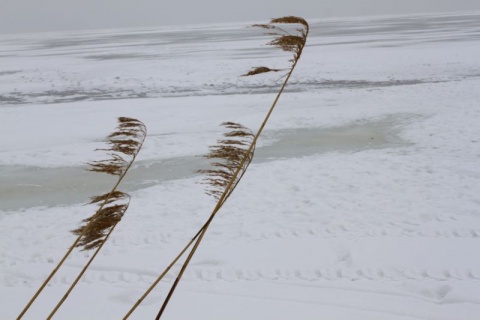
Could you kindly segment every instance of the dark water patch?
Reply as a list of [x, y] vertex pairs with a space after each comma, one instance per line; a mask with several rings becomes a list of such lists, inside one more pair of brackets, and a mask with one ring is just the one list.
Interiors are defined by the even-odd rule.
[[[264, 163], [284, 159], [298, 158], [320, 154], [327, 152], [358, 152], [366, 150], [401, 147], [409, 144], [398, 136], [401, 126], [414, 120], [418, 116], [401, 114], [378, 120], [357, 122], [343, 126], [327, 128], [301, 128], [265, 132], [265, 138], [273, 142], [269, 145], [257, 148], [253, 164]], [[30, 166], [5, 166], [0, 166], [0, 211], [7, 211], [36, 206], [52, 206], [67, 205], [77, 203], [86, 203], [91, 196], [104, 193], [111, 189], [116, 181], [115, 177], [86, 171], [84, 167], [70, 167], [42, 168]], [[209, 164], [202, 156], [186, 156], [139, 162], [134, 165], [127, 175], [121, 187], [122, 191], [131, 192], [156, 185], [165, 181], [188, 178], [195, 176], [198, 169], [207, 169]]]
[[[0, 182], [0, 210], [14, 210], [36, 206], [53, 206], [66, 205], [74, 203], [87, 203], [90, 197], [108, 192], [116, 183], [116, 178], [109, 175], [89, 172], [86, 167], [67, 167], [45, 168], [29, 166], [0, 166], [0, 174], [3, 178]], [[140, 162], [135, 164], [122, 183], [121, 191], [129, 192], [155, 185], [165, 181], [189, 177], [193, 175], [191, 168], [200, 166], [202, 158], [190, 157], [179, 157], [153, 162]]]

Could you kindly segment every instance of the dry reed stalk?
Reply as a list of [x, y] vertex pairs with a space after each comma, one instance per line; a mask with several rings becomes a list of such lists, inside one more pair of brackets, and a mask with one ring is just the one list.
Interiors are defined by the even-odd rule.
[[[250, 162], [256, 143], [277, 103], [289, 79], [303, 52], [309, 31], [309, 25], [302, 17], [287, 16], [280, 18], [272, 19], [269, 24], [255, 26], [265, 29], [275, 31], [268, 33], [276, 37], [267, 45], [275, 46], [285, 51], [290, 52], [294, 55], [290, 61], [292, 64], [279, 91], [261, 125], [259, 129], [253, 138], [249, 147], [245, 152], [235, 171], [232, 175], [222, 194], [218, 199], [217, 203], [210, 216], [201, 231], [195, 243], [183, 265], [178, 275], [160, 309], [155, 319], [159, 320], [185, 271], [203, 238], [211, 222], [237, 184], [239, 179], [245, 172], [245, 165]], [[297, 34], [293, 35], [281, 28], [276, 24], [299, 24], [303, 26], [296, 29]], [[275, 70], [265, 67], [266, 69]], [[258, 74], [254, 72], [252, 75]], [[258, 67], [254, 69], [258, 70]], [[263, 73], [270, 71], [264, 71]]]
[[[206, 175], [204, 182], [210, 186], [206, 191], [208, 195], [212, 196], [217, 200], [221, 197], [235, 171], [242, 161], [248, 146], [251, 145], [254, 135], [249, 129], [237, 123], [229, 122], [225, 122], [220, 124], [231, 131], [224, 134], [226, 139], [219, 140], [216, 145], [210, 147], [210, 152], [203, 157], [208, 159], [215, 160], [212, 165], [215, 169], [198, 170], [198, 172]], [[188, 249], [201, 233], [206, 225], [205, 224], [157, 278], [132, 307], [122, 319], [125, 320], [129, 317], [155, 287]], [[249, 158], [242, 166], [242, 171], [237, 177], [229, 189], [228, 194], [223, 201], [224, 202], [232, 192], [243, 176], [254, 155], [254, 147], [249, 154]]]
[[205, 226], [204, 224], [197, 233], [187, 244], [180, 252], [171, 262], [157, 278], [131, 308], [124, 317], [123, 320], [127, 320], [130, 316], [143, 301], [150, 293], [163, 278], [177, 262], [183, 255], [191, 245], [198, 237], [203, 230]]
[[[178, 275], [162, 305], [155, 319], [160, 319], [167, 305], [187, 267], [203, 238], [212, 220], [235, 188], [252, 160], [256, 143], [277, 103], [289, 79], [303, 52], [309, 32], [309, 25], [302, 17], [288, 16], [280, 18], [273, 19], [267, 24], [258, 24], [252, 26], [269, 30], [268, 34], [276, 37], [267, 45], [271, 45], [293, 54], [290, 67], [285, 75], [285, 79], [279, 90], [262, 123], [256, 134], [252, 135], [246, 134], [242, 137], [248, 137], [248, 144], [234, 142], [233, 145], [242, 149], [242, 154], [240, 157], [236, 152], [234, 157], [236, 166], [233, 168], [223, 162], [213, 163], [217, 170], [207, 170], [203, 171], [208, 177], [206, 181], [210, 184], [211, 188], [207, 190], [207, 194], [214, 196], [218, 201], [207, 221], [185, 247], [161, 274], [131, 309], [123, 319], [127, 319], [191, 245], [195, 242]], [[271, 72], [277, 72], [282, 70], [262, 66], [256, 67], [242, 76], [251, 76]], [[230, 153], [225, 153], [216, 147], [212, 147], [210, 155], [215, 154], [215, 156], [211, 156], [207, 155], [207, 158], [228, 160]], [[277, 26], [283, 24], [298, 24], [302, 27], [295, 29], [296, 33], [293, 35], [279, 26]], [[230, 142], [224, 143], [220, 142], [220, 148], [229, 149]], [[240, 148], [247, 145], [249, 148]], [[232, 124], [238, 127], [238, 124]]]
[[66, 253], [24, 308], [17, 318], [17, 320], [21, 319], [27, 311], [69, 256], [76, 247], [83, 247], [83, 250], [89, 250], [97, 248], [97, 250], [65, 295], [49, 316], [49, 319], [53, 316], [95, 257], [113, 230], [116, 225], [121, 219], [128, 207], [129, 200], [127, 204], [118, 204], [118, 201], [129, 199], [128, 194], [116, 190], [135, 160], [143, 144], [147, 133], [146, 126], [140, 121], [136, 119], [124, 117], [119, 117], [117, 130], [108, 136], [106, 142], [111, 147], [107, 149], [96, 149], [107, 151], [110, 158], [103, 160], [89, 163], [89, 171], [106, 173], [112, 175], [118, 176], [118, 180], [110, 192], [99, 196], [92, 197], [90, 204], [96, 203], [99, 207], [95, 214], [84, 220], [84, 225], [72, 231], [77, 237]]

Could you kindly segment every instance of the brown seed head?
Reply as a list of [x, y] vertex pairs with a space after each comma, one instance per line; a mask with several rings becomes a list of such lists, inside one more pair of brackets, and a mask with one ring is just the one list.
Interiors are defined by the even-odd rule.
[[286, 16], [284, 17], [271, 19], [270, 23], [277, 23], [296, 24], [302, 24], [307, 30], [309, 27], [309, 26], [306, 20], [300, 17], [294, 16]]
[[[292, 16], [286, 16], [284, 17], [271, 19], [270, 24], [256, 24], [252, 26], [268, 30], [267, 34], [272, 36], [275, 38], [267, 44], [278, 47], [284, 51], [291, 52], [293, 53], [293, 58], [289, 60], [292, 64], [290, 70], [291, 70], [300, 57], [306, 42], [309, 30], [309, 26], [306, 20], [300, 17]], [[262, 66], [253, 69], [242, 76], [249, 76], [274, 71], [278, 71], [281, 69], [271, 69], [271, 68]], [[295, 29], [296, 34], [292, 34], [291, 31], [279, 27], [278, 24], [300, 24], [302, 27]]]
[[123, 194], [122, 198], [128, 198], [126, 203], [120, 204], [112, 204], [112, 202], [108, 202], [108, 204], [100, 207], [100, 209], [92, 216], [83, 220], [84, 224], [78, 228], [72, 231], [73, 234], [78, 235], [84, 234], [76, 246], [77, 247], [83, 247], [83, 250], [90, 250], [99, 247], [112, 226], [113, 227], [121, 220], [129, 205], [130, 198], [127, 194]]
[[276, 72], [280, 71], [280, 69], [273, 69], [266, 67], [256, 67], [247, 73], [242, 75], [243, 76], [249, 76], [256, 75], [261, 73]]
[[107, 136], [106, 143], [111, 147], [106, 149], [96, 149], [99, 150], [108, 151], [110, 158], [103, 160], [91, 162], [89, 163], [90, 167], [86, 170], [97, 172], [101, 172], [118, 176], [122, 175], [130, 162], [123, 157], [127, 156], [131, 159], [135, 158], [144, 142], [146, 135], [146, 126], [140, 121], [136, 119], [125, 117], [121, 117], [117, 119], [119, 123], [116, 131]]
[[223, 135], [230, 139], [223, 139], [218, 141], [217, 145], [210, 147], [210, 152], [204, 156], [205, 158], [215, 160], [211, 165], [215, 169], [199, 170], [198, 172], [207, 175], [203, 182], [211, 187], [206, 190], [207, 194], [212, 196], [218, 200], [226, 190], [227, 195], [224, 200], [229, 196], [240, 180], [253, 158], [254, 149], [247, 156], [247, 158], [241, 169], [241, 171], [228, 191], [226, 189], [235, 173], [240, 166], [254, 138], [254, 134], [247, 128], [240, 124], [231, 122], [226, 122], [221, 124], [230, 131]]
[[288, 35], [284, 35], [275, 39], [268, 43], [268, 45], [271, 45], [276, 46], [280, 48], [285, 51], [293, 52], [297, 52], [301, 50], [304, 44], [304, 38], [303, 38], [299, 36]]

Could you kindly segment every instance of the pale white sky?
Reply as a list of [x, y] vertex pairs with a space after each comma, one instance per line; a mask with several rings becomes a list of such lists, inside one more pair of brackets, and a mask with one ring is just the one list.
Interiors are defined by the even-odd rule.
[[273, 17], [288, 15], [297, 15], [307, 18], [402, 14], [459, 11], [480, 11], [480, 0], [0, 0], [0, 33], [34, 32], [68, 30], [133, 27], [143, 27], [167, 25], [251, 21], [265, 21]]

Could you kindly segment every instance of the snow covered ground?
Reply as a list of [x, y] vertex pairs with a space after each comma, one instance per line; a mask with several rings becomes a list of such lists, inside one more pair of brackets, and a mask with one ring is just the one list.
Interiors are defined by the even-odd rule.
[[[257, 157], [233, 195], [216, 218], [166, 311], [165, 319], [209, 319], [448, 320], [477, 320], [480, 310], [480, 13], [311, 21], [311, 32], [304, 54], [259, 143]], [[120, 319], [209, 216], [214, 205], [195, 171], [207, 165], [200, 157], [222, 134], [221, 121], [237, 121], [256, 131], [279, 86], [279, 74], [238, 77], [254, 66], [286, 67], [289, 56], [263, 44], [269, 39], [259, 31], [239, 24], [0, 36], [0, 319], [14, 319], [75, 238], [69, 232], [93, 212], [83, 204], [92, 196], [111, 188], [112, 178], [84, 172], [85, 163], [104, 156], [95, 150], [116, 125], [117, 116], [140, 118], [148, 127], [148, 137], [137, 162], [121, 189], [133, 195], [129, 210], [89, 270], [54, 318], [63, 319]], [[71, 283], [90, 253], [75, 252], [23, 319], [44, 319]], [[153, 319], [176, 273], [176, 268], [150, 295], [130, 319]]]

